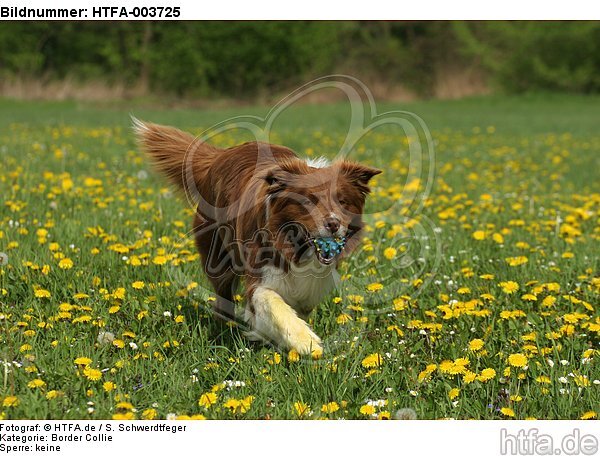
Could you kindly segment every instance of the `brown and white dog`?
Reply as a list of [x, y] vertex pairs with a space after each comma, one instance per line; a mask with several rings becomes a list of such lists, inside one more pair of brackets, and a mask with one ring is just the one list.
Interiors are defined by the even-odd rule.
[[[213, 307], [214, 313], [224, 319], [233, 319], [235, 314], [233, 298], [240, 279], [244, 279], [246, 291], [245, 319], [251, 328], [250, 337], [273, 343], [285, 349], [295, 350], [302, 355], [320, 356], [322, 352], [321, 340], [307, 324], [308, 315], [334, 286], [338, 277], [336, 269], [339, 259], [353, 250], [358, 244], [363, 226], [362, 214], [369, 182], [380, 170], [345, 160], [334, 161], [331, 165], [325, 160], [307, 161], [300, 159], [290, 148], [261, 142], [248, 142], [231, 148], [221, 149], [197, 140], [191, 135], [174, 128], [134, 120], [134, 126], [140, 145], [163, 174], [192, 197], [197, 207], [194, 223], [195, 240], [202, 259], [203, 268], [218, 295]], [[340, 238], [344, 240], [343, 249], [334, 255], [324, 255], [313, 241], [320, 238]]]

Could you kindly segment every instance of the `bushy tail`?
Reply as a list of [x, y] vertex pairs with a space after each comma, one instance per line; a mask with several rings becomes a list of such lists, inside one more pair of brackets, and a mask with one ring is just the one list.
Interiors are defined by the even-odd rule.
[[194, 191], [189, 187], [193, 184], [198, 188], [205, 177], [209, 168], [213, 161], [218, 149], [195, 139], [192, 135], [172, 127], [165, 126], [144, 122], [132, 117], [133, 127], [141, 149], [150, 157], [155, 167], [173, 183], [185, 191]]

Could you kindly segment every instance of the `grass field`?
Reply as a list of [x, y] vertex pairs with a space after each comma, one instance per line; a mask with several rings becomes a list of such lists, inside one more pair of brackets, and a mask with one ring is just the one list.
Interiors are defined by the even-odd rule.
[[[492, 98], [379, 106], [380, 110], [403, 109], [419, 114], [431, 129], [436, 149], [434, 185], [419, 211], [402, 196], [408, 191], [424, 192], [427, 183], [408, 173], [408, 141], [394, 128], [377, 129], [363, 139], [351, 157], [386, 170], [376, 178], [368, 206], [368, 235], [351, 262], [342, 265], [343, 287], [323, 302], [313, 317], [315, 329], [325, 339], [326, 355], [319, 361], [299, 359], [246, 341], [237, 327], [220, 327], [207, 314], [212, 294], [207, 291], [189, 231], [192, 211], [151, 170], [135, 147], [127, 113], [198, 132], [235, 114], [266, 114], [267, 108], [243, 108], [218, 111], [162, 110], [114, 106], [0, 101], [0, 252], [4, 253], [0, 270], [0, 415], [5, 418], [132, 418], [157, 419], [172, 418], [388, 418], [401, 408], [412, 407], [420, 418], [495, 419], [594, 419], [600, 411], [600, 278], [598, 271], [600, 252], [600, 100], [595, 98], [540, 96], [518, 98]], [[340, 104], [293, 107], [276, 122], [273, 140], [290, 146], [303, 155], [334, 155], [346, 135], [347, 107]], [[234, 132], [216, 139], [218, 145], [230, 145], [247, 138]]]

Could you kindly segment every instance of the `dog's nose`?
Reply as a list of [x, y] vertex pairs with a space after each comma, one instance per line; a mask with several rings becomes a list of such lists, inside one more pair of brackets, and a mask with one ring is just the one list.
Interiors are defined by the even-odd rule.
[[340, 226], [340, 223], [338, 219], [334, 217], [327, 217], [324, 221], [324, 225], [326, 229], [327, 229], [333, 234], [337, 232]]

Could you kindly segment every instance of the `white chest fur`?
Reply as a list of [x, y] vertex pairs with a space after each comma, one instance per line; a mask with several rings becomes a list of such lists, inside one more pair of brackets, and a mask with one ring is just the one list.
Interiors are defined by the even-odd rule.
[[272, 266], [266, 266], [263, 270], [261, 285], [276, 292], [293, 308], [301, 315], [308, 315], [335, 286], [339, 281], [339, 276], [334, 265], [324, 266], [315, 260], [311, 261], [300, 265], [291, 265], [290, 270], [286, 272]]

